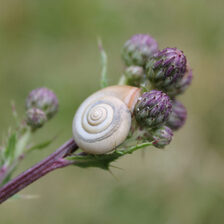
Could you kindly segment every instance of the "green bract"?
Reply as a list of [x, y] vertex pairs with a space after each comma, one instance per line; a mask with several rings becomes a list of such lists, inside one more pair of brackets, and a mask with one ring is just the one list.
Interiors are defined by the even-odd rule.
[[122, 52], [122, 57], [126, 65], [129, 65], [127, 66], [133, 65], [144, 66], [146, 63], [158, 49], [158, 45], [155, 39], [154, 39], [150, 36], [146, 34], [137, 34], [133, 36], [124, 44], [124, 46]]

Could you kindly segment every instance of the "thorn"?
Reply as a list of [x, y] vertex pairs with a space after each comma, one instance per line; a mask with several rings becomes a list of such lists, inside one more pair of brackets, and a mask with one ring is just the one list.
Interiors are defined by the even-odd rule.
[[125, 171], [123, 168], [112, 165], [110, 165], [110, 167], [115, 168], [120, 170]]
[[145, 157], [145, 149], [142, 149], [141, 152], [141, 157], [143, 161]]
[[108, 171], [116, 181], [120, 181], [119, 180], [114, 174], [109, 167]]

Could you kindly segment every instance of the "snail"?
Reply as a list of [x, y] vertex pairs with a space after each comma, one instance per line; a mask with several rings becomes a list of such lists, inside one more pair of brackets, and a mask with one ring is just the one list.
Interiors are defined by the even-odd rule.
[[140, 88], [129, 86], [120, 86], [110, 86], [98, 91], [89, 97], [81, 104], [76, 113], [73, 120], [73, 127], [72, 125], [74, 139], [79, 147], [85, 152], [92, 154], [103, 154], [107, 153], [111, 151], [124, 142], [128, 135], [131, 126], [132, 114], [134, 110], [135, 105], [139, 97], [141, 92]]

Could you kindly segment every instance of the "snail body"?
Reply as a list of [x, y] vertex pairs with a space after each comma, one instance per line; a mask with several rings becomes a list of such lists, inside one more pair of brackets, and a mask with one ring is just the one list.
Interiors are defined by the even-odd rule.
[[140, 89], [135, 87], [129, 86], [111, 86], [98, 91], [89, 97], [81, 104], [76, 113], [74, 117], [73, 124], [73, 135], [76, 142], [81, 149], [86, 152], [92, 154], [103, 154], [107, 153], [111, 151], [123, 142], [124, 142], [128, 135], [129, 131], [131, 127], [131, 117], [136, 103], [140, 95]]

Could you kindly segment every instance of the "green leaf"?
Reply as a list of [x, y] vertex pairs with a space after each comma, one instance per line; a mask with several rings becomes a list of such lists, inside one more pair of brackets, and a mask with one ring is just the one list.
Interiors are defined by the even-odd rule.
[[30, 129], [27, 129], [19, 138], [16, 145], [15, 156], [15, 158], [19, 158], [24, 152], [30, 139], [31, 134]]
[[3, 165], [4, 161], [4, 154], [5, 148], [4, 147], [0, 147], [0, 167]]
[[5, 184], [11, 180], [12, 174], [14, 170], [12, 170], [3, 180], [1, 184], [0, 182], [0, 187], [4, 186]]
[[41, 150], [47, 147], [54, 141], [55, 137], [51, 139], [35, 145], [33, 146], [26, 151], [30, 152], [36, 150]]
[[5, 159], [12, 160], [14, 159], [15, 149], [16, 147], [17, 137], [16, 133], [12, 133], [14, 134], [11, 134], [8, 140], [8, 143], [5, 149], [4, 155]]
[[74, 165], [84, 168], [92, 167], [96, 167], [101, 168], [105, 170], [109, 170], [110, 166], [110, 164], [119, 158], [127, 154], [130, 154], [139, 149], [147, 147], [152, 145], [152, 142], [148, 142], [140, 144], [133, 146], [132, 146], [125, 148], [119, 148], [112, 153], [108, 154], [98, 155], [84, 154], [74, 155], [66, 158], [69, 160], [74, 161]]
[[93, 155], [87, 154], [89, 155], [77, 155], [71, 156], [66, 159], [75, 161], [75, 165], [83, 168], [94, 167], [96, 167], [101, 168], [105, 170], [109, 170], [110, 163], [113, 162], [121, 156], [119, 153], [115, 152], [114, 152], [110, 154], [100, 155]]

